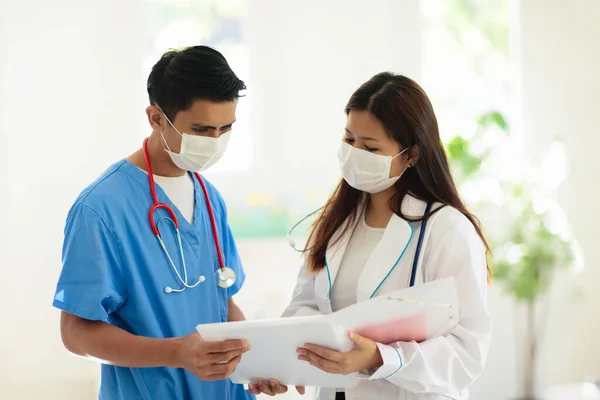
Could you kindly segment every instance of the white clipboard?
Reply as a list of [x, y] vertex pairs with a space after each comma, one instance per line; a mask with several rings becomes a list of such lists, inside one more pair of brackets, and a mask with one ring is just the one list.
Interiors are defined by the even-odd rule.
[[240, 363], [230, 379], [235, 383], [244, 384], [255, 382], [257, 378], [274, 379], [285, 385], [297, 385], [333, 388], [350, 388], [359, 381], [351, 375], [329, 374], [297, 358], [296, 349], [310, 343], [339, 351], [347, 351], [353, 347], [347, 335], [351, 330], [384, 344], [396, 341], [422, 341], [446, 334], [457, 325], [459, 317], [457, 290], [453, 278], [445, 278], [379, 296], [353, 305], [328, 315], [261, 320], [232, 322], [198, 325], [197, 330], [206, 341], [217, 341], [231, 339], [247, 339], [252, 349], [243, 355]]
[[336, 388], [351, 388], [357, 383], [351, 376], [327, 373], [311, 365], [307, 362], [297, 359], [296, 349], [307, 343], [311, 343], [339, 351], [346, 351], [352, 347], [352, 343], [347, 337], [346, 330], [340, 324], [333, 324], [319, 316], [251, 321], [243, 321], [198, 325], [197, 330], [204, 340], [215, 341], [234, 339], [247, 339], [251, 348], [248, 352], [244, 353], [238, 366], [230, 378], [234, 383], [245, 384], [256, 382], [257, 378], [276, 379], [283, 385], [297, 385]]

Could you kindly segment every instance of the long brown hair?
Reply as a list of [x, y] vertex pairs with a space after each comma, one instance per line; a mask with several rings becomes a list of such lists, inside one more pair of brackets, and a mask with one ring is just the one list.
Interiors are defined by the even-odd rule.
[[[395, 192], [390, 201], [391, 211], [408, 221], [419, 221], [430, 216], [439, 211], [440, 207], [419, 218], [410, 218], [402, 214], [401, 205], [404, 198], [409, 192], [412, 196], [429, 203], [438, 202], [456, 209], [466, 216], [473, 225], [485, 245], [487, 253], [491, 253], [488, 243], [476, 217], [468, 211], [460, 197], [451, 174], [446, 154], [440, 138], [436, 116], [429, 99], [423, 89], [416, 82], [404, 76], [385, 72], [376, 75], [357, 89], [351, 97], [345, 109], [347, 116], [351, 110], [370, 111], [383, 125], [388, 135], [418, 158], [413, 167], [407, 169], [395, 184]], [[311, 245], [308, 249], [307, 268], [314, 273], [325, 267], [326, 252], [331, 239], [347, 219], [346, 231], [353, 223], [357, 216], [363, 193], [352, 187], [342, 179], [329, 199], [319, 217], [313, 225], [308, 241]], [[491, 279], [491, 269], [487, 265], [488, 283]]]

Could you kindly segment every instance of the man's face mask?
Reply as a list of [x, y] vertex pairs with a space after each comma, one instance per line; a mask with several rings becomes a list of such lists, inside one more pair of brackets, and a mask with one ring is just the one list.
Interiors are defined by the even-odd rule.
[[179, 154], [172, 152], [166, 141], [162, 131], [161, 135], [166, 146], [165, 150], [169, 155], [174, 164], [179, 168], [187, 171], [198, 172], [206, 170], [220, 160], [226, 150], [230, 136], [231, 131], [226, 132], [217, 138], [211, 137], [194, 135], [180, 132], [173, 124], [167, 116], [163, 113], [169, 123], [181, 137], [181, 145]]

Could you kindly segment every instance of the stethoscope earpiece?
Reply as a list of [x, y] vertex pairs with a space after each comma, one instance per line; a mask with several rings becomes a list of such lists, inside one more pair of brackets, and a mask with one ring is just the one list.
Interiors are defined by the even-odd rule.
[[300, 250], [296, 248], [296, 245], [294, 240], [291, 236], [292, 233], [297, 226], [298, 226], [307, 219], [314, 215], [325, 208], [325, 206], [323, 206], [307, 215], [296, 223], [292, 227], [288, 232], [286, 236], [289, 246], [294, 250], [298, 252], [302, 253], [308, 250], [309, 249]]
[[192, 288], [196, 287], [199, 283], [205, 282], [205, 278], [202, 274], [202, 277], [201, 275], [196, 283], [197, 284], [191, 285], [187, 284], [187, 282], [182, 282], [184, 286], [180, 289], [174, 289], [170, 287], [165, 287], [164, 292], [168, 294], [175, 292], [175, 293], [179, 293], [183, 292], [186, 288]]

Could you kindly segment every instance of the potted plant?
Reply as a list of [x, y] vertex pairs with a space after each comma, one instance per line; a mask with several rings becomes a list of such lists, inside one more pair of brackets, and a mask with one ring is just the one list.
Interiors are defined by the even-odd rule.
[[522, 338], [522, 346], [519, 352], [523, 370], [520, 376], [521, 400], [536, 400], [536, 369], [540, 346], [546, 325], [545, 313], [541, 312], [542, 303], [547, 300], [545, 295], [550, 288], [557, 269], [570, 267], [574, 258], [571, 240], [559, 229], [554, 228], [556, 217], [551, 209], [536, 209], [533, 196], [520, 185], [514, 185], [509, 201], [513, 202], [507, 209], [513, 209], [507, 219], [508, 233], [501, 243], [495, 239], [493, 247], [494, 253], [493, 268], [494, 280], [503, 286], [506, 291], [516, 302], [520, 309], [524, 311], [524, 334]]
[[[523, 368], [520, 378], [521, 400], [536, 400], [536, 366], [539, 348], [545, 328], [544, 314], [540, 312], [540, 305], [546, 300], [545, 295], [550, 288], [557, 269], [571, 267], [574, 258], [573, 242], [568, 235], [568, 229], [564, 215], [553, 198], [559, 183], [565, 177], [547, 170], [546, 166], [537, 168], [523, 161], [526, 157], [518, 155], [518, 147], [508, 134], [508, 127], [501, 113], [493, 112], [481, 117], [478, 121], [476, 133], [468, 139], [457, 136], [447, 143], [447, 152], [459, 186], [475, 188], [471, 193], [479, 193], [472, 200], [466, 199], [470, 206], [479, 211], [492, 208], [497, 223], [489, 229], [493, 257], [491, 261], [494, 283], [501, 285], [515, 301], [518, 309], [524, 311], [524, 333], [518, 357]], [[552, 159], [549, 165], [557, 163]], [[492, 160], [499, 155], [500, 159]]]

